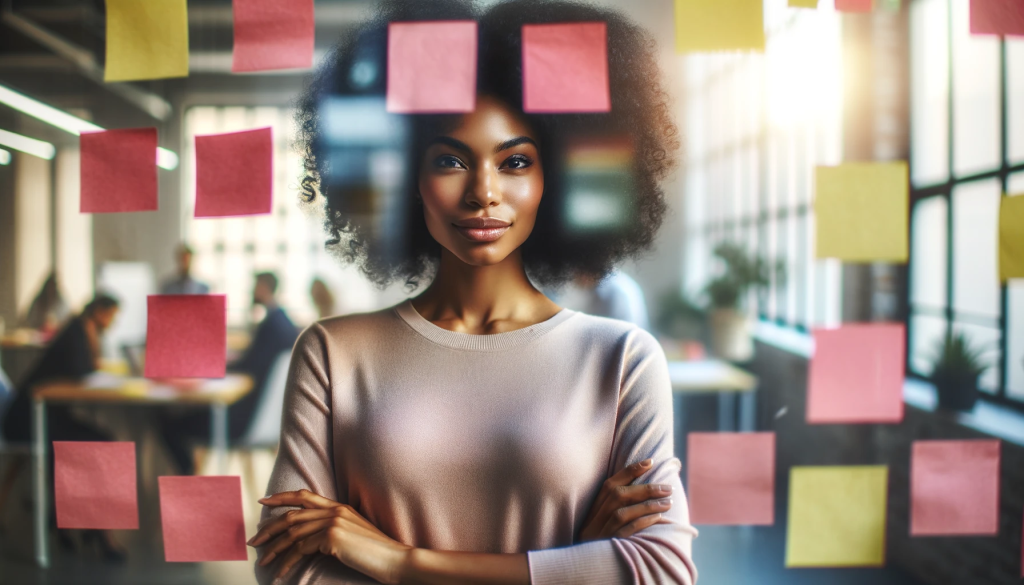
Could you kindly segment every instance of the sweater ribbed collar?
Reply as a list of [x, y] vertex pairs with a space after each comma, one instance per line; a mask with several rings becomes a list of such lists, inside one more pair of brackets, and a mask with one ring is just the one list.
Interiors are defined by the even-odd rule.
[[537, 339], [574, 315], [575, 311], [564, 308], [549, 319], [521, 329], [500, 333], [480, 335], [449, 331], [434, 324], [420, 315], [413, 306], [410, 299], [394, 307], [396, 314], [420, 335], [437, 344], [455, 349], [486, 351], [504, 350], [525, 344]]

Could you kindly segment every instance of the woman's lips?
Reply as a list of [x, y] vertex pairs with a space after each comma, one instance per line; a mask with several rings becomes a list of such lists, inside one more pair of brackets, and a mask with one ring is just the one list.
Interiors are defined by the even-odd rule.
[[471, 228], [456, 225], [455, 226], [462, 235], [471, 241], [478, 242], [492, 242], [498, 239], [508, 230], [510, 226], [487, 228]]

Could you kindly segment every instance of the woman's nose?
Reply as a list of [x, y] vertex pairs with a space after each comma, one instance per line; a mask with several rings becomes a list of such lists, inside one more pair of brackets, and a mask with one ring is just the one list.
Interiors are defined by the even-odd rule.
[[477, 169], [466, 193], [465, 200], [470, 206], [485, 208], [491, 206], [497, 206], [500, 202], [500, 193], [498, 189], [498, 182], [495, 170], [487, 167]]

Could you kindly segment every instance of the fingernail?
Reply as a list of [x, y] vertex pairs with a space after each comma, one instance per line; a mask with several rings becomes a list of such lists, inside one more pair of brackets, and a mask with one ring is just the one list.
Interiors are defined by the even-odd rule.
[[640, 463], [641, 467], [647, 467], [651, 465], [652, 461], [652, 459], [648, 458]]
[[249, 546], [252, 546], [255, 539], [255, 536], [247, 540], [246, 544]]
[[671, 506], [672, 502], [672, 498], [668, 497], [670, 498], [664, 498], [657, 500], [657, 504], [660, 505], [667, 506]]
[[668, 493], [672, 493], [673, 490], [671, 485], [669, 484], [660, 484], [656, 486], [656, 490]]

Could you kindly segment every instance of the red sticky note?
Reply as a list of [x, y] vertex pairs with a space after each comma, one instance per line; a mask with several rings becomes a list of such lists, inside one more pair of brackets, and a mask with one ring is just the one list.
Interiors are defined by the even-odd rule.
[[446, 113], [471, 112], [475, 109], [477, 61], [477, 23], [473, 21], [440, 21], [436, 22], [391, 22], [388, 29], [388, 53], [386, 111], [396, 113]]
[[150, 295], [147, 299], [148, 314], [145, 365], [145, 377], [150, 378], [192, 377], [201, 378], [224, 378], [226, 370], [226, 303], [224, 295]]
[[873, 9], [873, 0], [835, 0], [835, 7], [837, 11], [846, 12], [871, 12]]
[[273, 141], [271, 127], [254, 130], [214, 135], [196, 136], [196, 176], [197, 184], [195, 208], [195, 217], [217, 217], [266, 214], [271, 213], [273, 168]]
[[54, 470], [55, 504], [58, 529], [139, 529], [138, 514], [135, 444], [131, 442], [70, 442], [54, 441]]
[[234, 40], [232, 72], [241, 72], [312, 67], [314, 48], [315, 29], [313, 0], [233, 0]]
[[242, 503], [240, 478], [236, 476], [162, 476], [158, 478], [162, 529], [166, 562], [191, 562], [247, 560], [246, 542]]
[[903, 324], [874, 323], [845, 325], [836, 329], [818, 329], [813, 332], [815, 351], [810, 363], [807, 404], [807, 421], [812, 424], [847, 423], [896, 423], [902, 421], [904, 412], [903, 397], [905, 337]]
[[607, 49], [607, 28], [604, 22], [531, 25], [524, 25], [522, 30], [523, 64], [523, 109], [527, 112], [607, 112], [611, 110]]
[[970, 33], [975, 34], [1018, 35], [1024, 35], [1024, 0], [970, 0]]
[[772, 525], [774, 520], [775, 434], [769, 432], [756, 433], [690, 433], [688, 437], [687, 458], [688, 497], [692, 523], [726, 525]]
[[80, 212], [85, 213], [148, 211], [158, 210], [157, 167], [156, 163], [157, 133], [156, 128], [136, 128], [89, 132], [80, 134]]
[[912, 448], [911, 475], [911, 536], [939, 535], [994, 535], [998, 534], [1000, 446], [999, 440], [930, 440], [914, 442]]

